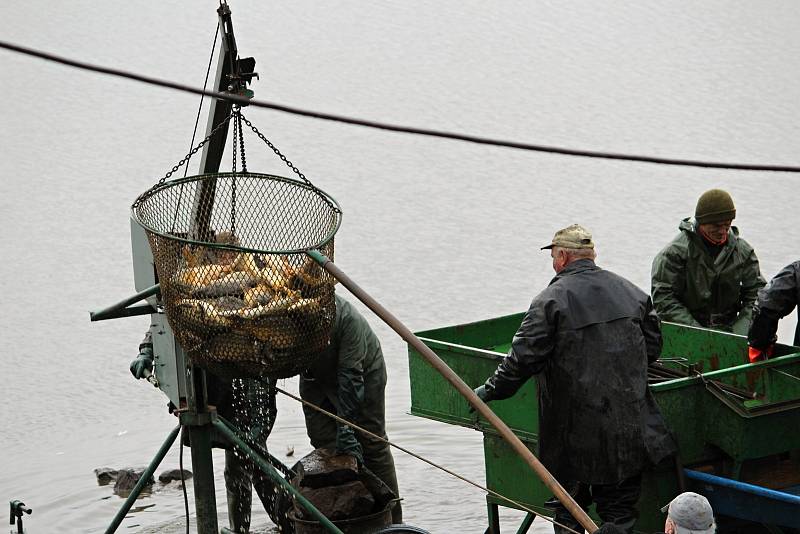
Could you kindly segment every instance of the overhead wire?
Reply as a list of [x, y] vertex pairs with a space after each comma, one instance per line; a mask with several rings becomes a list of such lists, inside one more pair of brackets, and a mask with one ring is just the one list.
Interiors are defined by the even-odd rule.
[[309, 407], [343, 424], [347, 425], [372, 438], [387, 444], [444, 472], [460, 480], [489, 493], [497, 498], [512, 504], [522, 510], [541, 518], [570, 532], [578, 534], [578, 532], [566, 526], [559, 523], [547, 516], [533, 510], [529, 507], [452, 471], [418, 454], [392, 442], [385, 438], [376, 434], [300, 397], [298, 397], [276, 386], [274, 387], [276, 391]]
[[778, 172], [800, 173], [800, 166], [767, 164], [732, 163], [661, 157], [577, 149], [490, 138], [432, 129], [397, 125], [308, 110], [222, 92], [200, 89], [181, 83], [74, 60], [0, 40], [0, 48], [85, 70], [130, 79], [149, 84], [195, 94], [209, 96], [241, 105], [263, 108], [295, 115], [377, 129], [460, 141], [520, 150], [580, 157], [638, 162], [665, 165], [747, 171]]

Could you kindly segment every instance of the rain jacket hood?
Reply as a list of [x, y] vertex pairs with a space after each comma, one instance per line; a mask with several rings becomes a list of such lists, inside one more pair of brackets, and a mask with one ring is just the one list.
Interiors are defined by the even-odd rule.
[[758, 289], [765, 285], [754, 249], [739, 234], [738, 228], [731, 226], [726, 243], [720, 247], [718, 254], [713, 255], [697, 230], [697, 222], [691, 217], [682, 220], [679, 226], [680, 233], [654, 258], [652, 269], [652, 294], [653, 302], [661, 320], [696, 326], [716, 328], [746, 335], [752, 316], [752, 307], [757, 297]]

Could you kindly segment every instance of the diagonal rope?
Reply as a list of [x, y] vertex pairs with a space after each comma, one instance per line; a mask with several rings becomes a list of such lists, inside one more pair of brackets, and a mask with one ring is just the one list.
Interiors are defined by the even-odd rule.
[[349, 426], [368, 436], [387, 444], [436, 468], [454, 477], [480, 489], [496, 497], [512, 504], [520, 509], [543, 519], [566, 530], [575, 534], [579, 534], [578, 532], [564, 525], [558, 523], [549, 517], [533, 510], [527, 506], [479, 484], [458, 474], [382, 437], [377, 435], [318, 406], [292, 394], [276, 386], [275, 390], [341, 423]]

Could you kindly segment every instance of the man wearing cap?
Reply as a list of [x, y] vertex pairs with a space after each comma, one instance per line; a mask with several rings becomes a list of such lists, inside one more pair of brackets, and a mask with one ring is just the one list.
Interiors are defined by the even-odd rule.
[[731, 224], [736, 212], [732, 199], [727, 192], [719, 189], [712, 189], [702, 194], [697, 203], [694, 218], [686, 218], [679, 224], [680, 234], [655, 257], [652, 266], [652, 298], [660, 319], [688, 325], [719, 329], [743, 335], [747, 333], [752, 317], [752, 310], [759, 288], [765, 285], [754, 250], [739, 234], [738, 229]]
[[671, 501], [668, 505], [662, 508], [662, 512], [668, 513], [664, 528], [666, 534], [713, 534], [717, 531], [711, 506], [707, 499], [703, 496], [692, 492], [684, 492]]
[[[587, 508], [593, 501], [601, 520], [618, 526], [623, 532], [631, 532], [638, 514], [635, 508], [641, 490], [641, 473], [645, 467], [658, 462], [675, 452], [675, 446], [647, 385], [647, 365], [659, 357], [662, 341], [659, 321], [649, 296], [626, 279], [596, 266], [594, 245], [590, 231], [578, 225], [572, 225], [557, 232], [550, 244], [541, 249], [550, 249], [555, 276], [547, 288], [534, 298], [512, 342], [511, 348], [492, 376], [474, 391], [485, 401], [509, 398], [533, 375], [537, 377], [539, 408], [539, 451], [542, 462], [581, 506]], [[578, 532], [584, 532], [579, 524], [559, 502], [553, 502], [556, 522]], [[556, 534], [569, 532], [556, 525]]]

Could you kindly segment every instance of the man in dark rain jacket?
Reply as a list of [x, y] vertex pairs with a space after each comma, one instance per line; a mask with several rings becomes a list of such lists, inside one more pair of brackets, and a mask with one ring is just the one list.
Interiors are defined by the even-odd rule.
[[[763, 359], [771, 352], [772, 345], [776, 342], [776, 334], [779, 320], [792, 312], [796, 307], [800, 306], [800, 259], [785, 267], [763, 288], [759, 290], [752, 324], [748, 333], [748, 340], [750, 347], [750, 358], [751, 362]], [[800, 310], [793, 343], [796, 347], [800, 345]]]
[[[512, 342], [512, 347], [493, 375], [475, 392], [485, 401], [509, 398], [533, 375], [537, 376], [539, 405], [539, 449], [541, 461], [584, 509], [594, 501], [600, 519], [630, 533], [638, 515], [635, 506], [640, 495], [642, 470], [672, 454], [675, 446], [647, 385], [647, 366], [660, 355], [662, 341], [659, 322], [648, 295], [627, 280], [594, 265], [595, 253], [591, 233], [577, 224], [556, 232], [551, 244], [542, 249], [550, 249], [556, 276], [547, 288], [534, 298]], [[583, 533], [580, 525], [561, 504], [555, 506], [555, 522]], [[555, 532], [559, 534], [569, 532], [556, 525]]]
[[[328, 349], [301, 377], [299, 390], [303, 399], [386, 439], [385, 422], [385, 401], [384, 392], [387, 380], [385, 364], [380, 343], [366, 320], [351, 303], [335, 294], [336, 316]], [[399, 497], [398, 486], [393, 458], [388, 444], [356, 431], [309, 407], [303, 406], [308, 436], [313, 447], [334, 449], [338, 452], [354, 456], [379, 478]], [[401, 523], [403, 516], [398, 502], [393, 511], [393, 523]]]
[[752, 309], [759, 289], [766, 283], [760, 272], [758, 260], [752, 247], [738, 235], [738, 229], [731, 226], [736, 211], [729, 193], [719, 189], [712, 189], [702, 194], [697, 203], [694, 218], [685, 218], [679, 226], [680, 234], [655, 257], [652, 266], [652, 297], [655, 308], [661, 320], [728, 331], [743, 335], [747, 333], [752, 317]]

